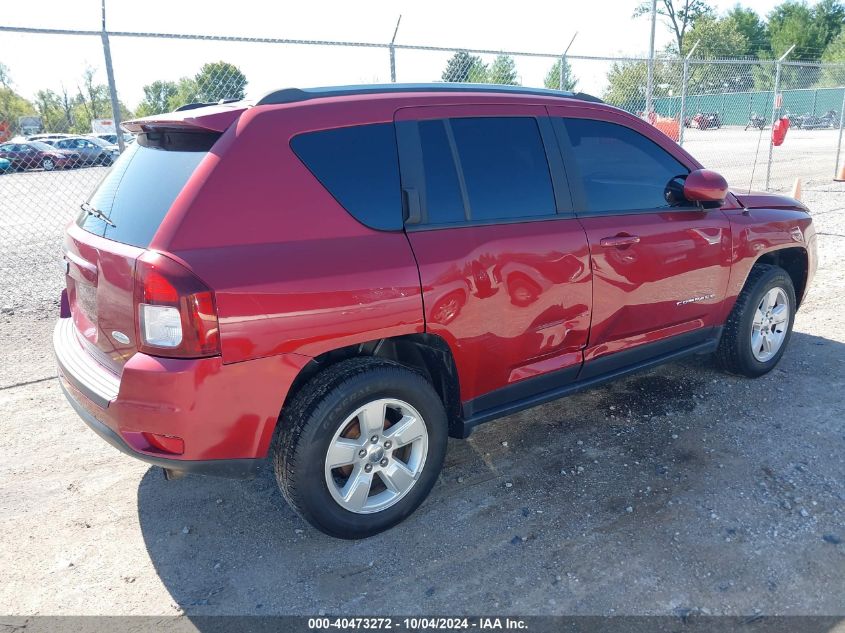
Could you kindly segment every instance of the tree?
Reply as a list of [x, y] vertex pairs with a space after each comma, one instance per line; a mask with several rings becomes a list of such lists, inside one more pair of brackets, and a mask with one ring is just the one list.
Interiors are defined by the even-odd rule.
[[826, 49], [841, 33], [845, 24], [845, 6], [838, 0], [821, 0], [812, 10], [814, 20], [819, 28], [821, 41]]
[[469, 83], [485, 83], [487, 76], [487, 67], [482, 61], [480, 57], [471, 55], [465, 51], [457, 51], [449, 60], [441, 76], [442, 80], [446, 82]]
[[[558, 89], [566, 91], [575, 91], [576, 89], [578, 80], [572, 74], [572, 70], [570, 64], [564, 60], [558, 59], [549, 70], [544, 80], [544, 87], [551, 89]], [[563, 61], [563, 80], [561, 84], [561, 63]]]
[[201, 101], [198, 95], [198, 89], [195, 79], [188, 77], [182, 77], [176, 84], [176, 91], [168, 100], [168, 111], [172, 111], [184, 105]]
[[42, 121], [43, 129], [52, 132], [60, 132], [64, 133], [70, 131], [73, 123], [72, 117], [73, 105], [66, 91], [63, 96], [49, 89], [44, 90], [40, 90], [36, 93], [35, 106]]
[[845, 29], [834, 39], [827, 46], [822, 56], [822, 61], [826, 63], [845, 63]]
[[845, 18], [845, 8], [836, 0], [823, 0], [812, 8], [802, 2], [787, 0], [768, 14], [768, 25], [772, 52], [775, 57], [782, 56], [794, 43], [795, 49], [789, 59], [814, 61], [819, 59], [830, 42], [838, 35], [842, 28], [842, 23]]
[[828, 44], [822, 57], [822, 61], [828, 64], [835, 64], [824, 68], [822, 72], [822, 85], [832, 87], [845, 85], [845, 29], [839, 35]]
[[770, 46], [768, 29], [766, 24], [754, 10], [747, 8], [743, 8], [738, 4], [728, 11], [724, 19], [727, 23], [732, 23], [736, 28], [746, 39], [748, 48], [743, 54], [754, 56], [758, 56], [761, 52], [769, 51]]
[[[675, 38], [676, 42], [675, 52], [684, 51], [684, 40], [687, 33], [701, 17], [713, 15], [714, 9], [704, 0], [657, 0], [657, 14], [663, 17], [664, 22]], [[650, 14], [651, 4], [648, 0], [644, 0], [635, 10], [634, 17]]]
[[68, 126], [72, 126], [73, 122], [73, 111], [75, 103], [73, 98], [68, 91], [68, 89], [62, 84], [60, 97], [61, 101], [61, 106], [64, 116], [64, 118]]
[[[698, 42], [695, 54], [696, 58], [717, 59], [746, 56], [751, 56], [751, 47], [746, 37], [739, 29], [735, 21], [727, 17], [718, 19], [710, 16], [706, 16], [699, 19], [689, 32], [684, 46], [690, 48]], [[754, 87], [753, 65], [749, 63], [711, 65], [707, 64], [691, 64], [689, 72], [688, 94], [734, 92], [750, 90]]]
[[82, 80], [82, 85], [78, 85], [78, 95], [77, 102], [82, 113], [84, 122], [82, 129], [75, 129], [78, 132], [90, 131], [90, 121], [95, 119], [112, 117], [109, 91], [106, 85], [95, 83], [95, 69], [89, 66], [83, 71]]
[[194, 79], [196, 86], [196, 99], [201, 102], [215, 102], [225, 99], [234, 99], [239, 100], [245, 98], [246, 77], [237, 66], [223, 61], [204, 64]]
[[[32, 103], [28, 101], [14, 91], [13, 84], [7, 67], [0, 62], [0, 124], [4, 123], [9, 126], [8, 129], [15, 130], [17, 127], [19, 118], [23, 116], [36, 115], [36, 110]], [[3, 129], [5, 128], [0, 127], [0, 135], [4, 134]]]
[[[778, 57], [784, 54], [794, 44], [795, 48], [789, 57], [793, 61], [816, 61], [823, 56], [829, 46], [842, 30], [842, 23], [845, 18], [845, 9], [839, 0], [822, 0], [812, 7], [795, 0], [787, 0], [769, 13], [768, 27], [770, 35], [772, 56]], [[780, 81], [781, 89], [808, 88], [816, 86], [821, 74], [820, 69], [815, 66], [782, 66]], [[758, 81], [758, 86], [766, 88], [765, 81]], [[830, 79], [830, 73], [825, 73], [826, 78]]]
[[694, 26], [689, 32], [684, 47], [680, 52], [685, 55], [697, 41], [699, 44], [695, 51], [696, 58], [726, 58], [743, 56], [749, 54], [750, 45], [745, 35], [740, 31], [735, 22], [726, 18], [718, 19], [711, 16], [704, 16], [697, 20]]
[[[77, 95], [69, 100], [65, 94], [65, 104], [72, 103], [72, 110], [67, 118], [70, 122], [70, 131], [79, 134], [84, 134], [92, 132], [92, 120], [101, 118], [110, 119], [114, 116], [112, 109], [109, 87], [95, 81], [96, 71], [93, 67], [88, 67], [83, 71], [81, 84], [77, 84]], [[118, 101], [121, 119], [126, 120], [132, 118], [132, 114], [125, 105]]]
[[492, 84], [513, 85], [520, 85], [517, 73], [514, 59], [507, 55], [500, 55], [495, 58], [487, 73], [487, 81]]
[[179, 88], [177, 82], [157, 80], [150, 84], [143, 86], [144, 98], [139, 105], [136, 112], [136, 116], [147, 116], [167, 112], [172, 110], [171, 104], [178, 94]]
[[[608, 86], [605, 90], [603, 98], [606, 102], [632, 112], [639, 112], [645, 110], [647, 77], [647, 63], [642, 61], [624, 61], [613, 63], [607, 77]], [[678, 80], [678, 71], [673, 72], [673, 67], [660, 60], [655, 60], [653, 97], [660, 97], [669, 96], [669, 90], [675, 87]]]

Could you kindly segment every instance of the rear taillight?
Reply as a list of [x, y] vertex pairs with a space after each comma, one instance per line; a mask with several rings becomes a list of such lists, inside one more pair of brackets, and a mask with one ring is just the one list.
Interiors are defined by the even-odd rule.
[[219, 326], [213, 292], [187, 269], [165, 256], [148, 250], [136, 261], [134, 288], [134, 298], [137, 322], [136, 328], [139, 351], [158, 356], [192, 358], [212, 356], [220, 353]]

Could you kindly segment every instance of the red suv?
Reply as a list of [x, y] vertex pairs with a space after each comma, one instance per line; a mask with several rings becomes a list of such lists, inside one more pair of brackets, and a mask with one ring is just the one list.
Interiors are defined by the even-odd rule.
[[126, 124], [139, 137], [122, 155], [67, 230], [64, 253], [68, 281], [54, 338], [62, 386], [78, 414], [109, 443], [174, 475], [186, 472], [248, 477], [269, 455], [284, 496], [305, 519], [328, 534], [351, 539], [372, 535], [403, 520], [425, 499], [441, 470], [448, 436], [465, 438], [476, 425], [687, 354], [715, 353], [726, 370], [755, 377], [772, 370], [785, 351], [795, 315], [816, 267], [814, 228], [806, 208], [787, 196], [731, 193], [723, 180], [646, 122], [586, 95], [517, 88], [451, 84], [375, 86], [276, 91], [257, 101], [195, 107]]

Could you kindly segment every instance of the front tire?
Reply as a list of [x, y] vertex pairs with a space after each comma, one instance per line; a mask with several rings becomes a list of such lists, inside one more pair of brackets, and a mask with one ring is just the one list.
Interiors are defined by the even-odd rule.
[[318, 374], [301, 389], [283, 411], [273, 453], [276, 477], [284, 497], [297, 513], [316, 528], [334, 537], [353, 539], [369, 537], [393, 526], [405, 519], [424, 501], [433, 486], [441, 469], [447, 445], [447, 422], [444, 407], [434, 388], [421, 374], [391, 361], [370, 357], [345, 360]]
[[55, 169], [55, 163], [52, 159], [48, 158], [44, 158], [41, 164], [42, 168], [46, 171], [51, 171]]
[[782, 269], [774, 265], [757, 264], [752, 269], [748, 279], [726, 323], [716, 355], [720, 365], [729, 372], [750, 377], [758, 377], [771, 371], [781, 359], [791, 336], [797, 304], [792, 278]]

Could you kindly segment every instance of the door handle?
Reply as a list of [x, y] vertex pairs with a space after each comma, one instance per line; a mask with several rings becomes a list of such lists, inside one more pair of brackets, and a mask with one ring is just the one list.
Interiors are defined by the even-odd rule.
[[403, 190], [406, 205], [405, 212], [405, 224], [418, 224], [422, 221], [421, 212], [421, 206], [419, 192], [414, 188], [403, 188]]
[[624, 235], [616, 235], [618, 236], [601, 238], [600, 242], [600, 246], [609, 248], [613, 247], [618, 248], [632, 245], [640, 242], [640, 236]]

